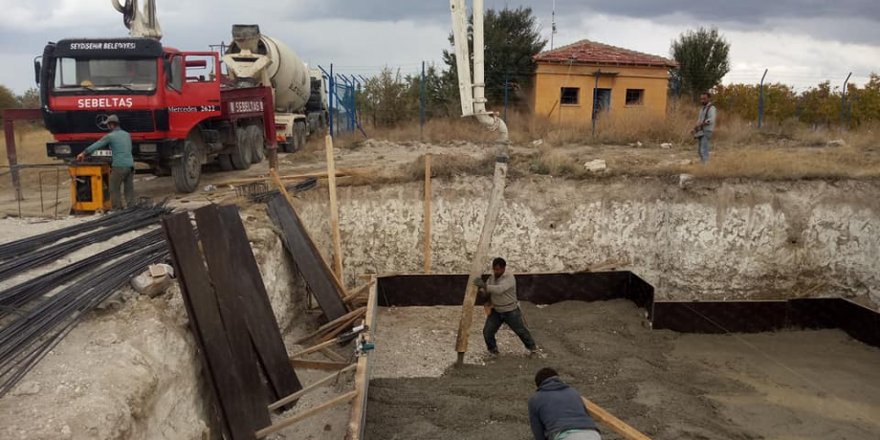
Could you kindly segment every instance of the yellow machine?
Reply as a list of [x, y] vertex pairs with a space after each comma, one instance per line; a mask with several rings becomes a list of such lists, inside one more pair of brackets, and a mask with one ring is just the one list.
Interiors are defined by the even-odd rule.
[[71, 213], [89, 213], [109, 211], [112, 207], [109, 193], [109, 178], [111, 167], [109, 163], [95, 163], [81, 162], [71, 164], [68, 169], [71, 179]]

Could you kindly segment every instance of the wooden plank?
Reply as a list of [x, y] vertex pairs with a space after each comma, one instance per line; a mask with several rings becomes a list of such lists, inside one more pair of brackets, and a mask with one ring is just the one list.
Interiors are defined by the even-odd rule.
[[163, 218], [163, 226], [165, 230], [191, 325], [204, 356], [206, 370], [210, 375], [212, 386], [215, 391], [223, 421], [222, 427], [232, 440], [253, 438], [254, 430], [270, 424], [269, 415], [264, 405], [254, 408], [253, 404], [257, 399], [243, 397], [249, 394], [262, 393], [261, 389], [250, 389], [246, 386], [250, 381], [243, 378], [250, 373], [258, 374], [255, 368], [240, 372], [221, 315], [220, 308], [204, 263], [187, 213]]
[[320, 338], [320, 343], [328, 340], [334, 339], [340, 334], [347, 330], [351, 329], [358, 320], [362, 318], [360, 314], [352, 317], [348, 320], [341, 324], [337, 326], [331, 331]]
[[[287, 352], [271, 304], [237, 208], [233, 205], [221, 207], [211, 205], [194, 211], [201, 237], [225, 237], [221, 240], [209, 239], [201, 240], [216, 287], [218, 299], [228, 301], [233, 316], [230, 321], [243, 318], [245, 335], [248, 339], [248, 347], [252, 348], [267, 380], [273, 401], [303, 388], [288, 360]], [[228, 318], [224, 314], [224, 323]]]
[[316, 389], [333, 380], [338, 378], [344, 373], [355, 370], [357, 364], [351, 364], [339, 371], [323, 378], [314, 383], [309, 385], [297, 392], [283, 398], [278, 401], [271, 404], [268, 408], [271, 411], [278, 409], [290, 403], [294, 402], [304, 395]]
[[309, 236], [304, 226], [294, 210], [292, 205], [283, 194], [270, 199], [268, 206], [269, 213], [276, 225], [281, 229], [285, 245], [296, 263], [298, 269], [309, 286], [325, 315], [328, 319], [333, 320], [345, 315], [348, 310], [342, 300], [344, 290], [341, 285], [328, 267]]
[[195, 216], [203, 252], [214, 288], [214, 294], [232, 354], [235, 369], [239, 374], [246, 392], [238, 397], [247, 401], [248, 408], [258, 407], [265, 404], [265, 394], [263, 384], [259, 376], [257, 362], [245, 318], [241, 312], [244, 301], [237, 296], [243, 290], [238, 282], [241, 278], [232, 267], [229, 260], [233, 253], [229, 239], [212, 239], [208, 237], [223, 237], [225, 231], [218, 214], [216, 205], [210, 205], [195, 211]]
[[332, 361], [341, 362], [346, 362], [347, 360], [344, 356], [340, 355], [337, 353], [328, 348], [324, 348], [320, 350], [320, 352]]
[[296, 344], [301, 344], [309, 340], [337, 327], [338, 326], [343, 324], [352, 318], [356, 318], [365, 313], [367, 308], [363, 307], [351, 312], [323, 325], [313, 332], [293, 342]]
[[[370, 372], [370, 351], [359, 356], [357, 363], [357, 369], [355, 375], [355, 391], [357, 395], [352, 405], [351, 413], [346, 440], [362, 440], [364, 436]], [[367, 328], [362, 335], [364, 341], [368, 342], [375, 343], [375, 339], [377, 302], [377, 285], [375, 276], [373, 276], [365, 318], [365, 324]]]
[[282, 420], [277, 423], [256, 432], [256, 438], [262, 438], [279, 431], [304, 419], [308, 418], [333, 407], [346, 403], [356, 396], [356, 392], [352, 391], [331, 400], [323, 404]]
[[432, 156], [426, 153], [425, 158], [424, 199], [424, 219], [423, 235], [424, 273], [429, 274], [431, 273], [432, 260], [431, 243], [432, 234], [431, 229], [432, 223], [431, 214], [432, 210], [431, 205], [432, 201], [431, 176], [431, 168]]
[[331, 347], [339, 343], [339, 341], [334, 339], [334, 340], [324, 342], [313, 346], [290, 355], [290, 359], [292, 359], [316, 352], [317, 352], [325, 348]]
[[344, 280], [343, 272], [342, 259], [341, 234], [339, 228], [339, 211], [337, 197], [334, 150], [332, 135], [326, 135], [325, 140], [326, 157], [327, 163], [328, 187], [330, 206], [330, 218], [331, 236], [333, 244], [333, 270], [338, 280]]
[[347, 296], [343, 300], [344, 303], [349, 304], [359, 297], [365, 292], [368, 292], [368, 288], [372, 285], [368, 282], [347, 292]]
[[[252, 178], [238, 179], [220, 182], [215, 185], [219, 187], [241, 185], [245, 184], [272, 181], [273, 179], [270, 172], [270, 174], [265, 176]], [[298, 180], [312, 178], [327, 178], [327, 171], [317, 171], [315, 172], [304, 173], [289, 175], [279, 175], [279, 179], [283, 181], [294, 180]], [[369, 169], [357, 169], [347, 170], [339, 169], [335, 173], [336, 177], [344, 177], [355, 174], [365, 174], [372, 171]]]
[[477, 289], [473, 284], [474, 280], [482, 276], [495, 227], [502, 204], [507, 172], [507, 163], [498, 161], [495, 165], [495, 169], [492, 192], [490, 197], [483, 227], [477, 249], [472, 263], [465, 294], [456, 342], [456, 349], [458, 356], [458, 365], [462, 364], [468, 347], [468, 338], [473, 319], [473, 312], [476, 299]]
[[321, 370], [339, 370], [347, 367], [351, 363], [340, 362], [316, 361], [310, 360], [294, 359], [290, 361], [294, 368], [302, 369]]
[[620, 435], [626, 440], [650, 440], [650, 438], [638, 431], [613, 415], [598, 405], [583, 397], [581, 397], [588, 411], [595, 420], [607, 426]]

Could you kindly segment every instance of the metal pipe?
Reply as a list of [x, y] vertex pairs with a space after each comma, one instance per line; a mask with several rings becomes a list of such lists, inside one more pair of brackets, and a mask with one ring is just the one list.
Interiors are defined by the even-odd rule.
[[466, 12], [464, 0], [450, 0], [450, 5], [453, 28], [453, 42], [456, 59], [458, 82], [460, 92], [462, 112], [463, 117], [474, 115], [474, 96], [473, 83], [471, 77], [471, 71], [469, 67], [470, 59], [470, 52], [468, 46]]
[[[474, 0], [474, 25], [473, 29], [474, 51], [474, 112], [479, 122], [488, 127], [490, 131], [499, 131], [499, 137], [498, 141], [506, 144], [509, 140], [508, 128], [504, 120], [493, 113], [488, 112], [486, 108], [485, 87], [485, 48], [484, 25], [484, 0]], [[505, 156], [508, 152], [504, 151], [499, 154]]]

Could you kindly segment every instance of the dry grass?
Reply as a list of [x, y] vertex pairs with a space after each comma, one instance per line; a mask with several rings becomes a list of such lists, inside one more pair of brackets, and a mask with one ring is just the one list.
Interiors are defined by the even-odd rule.
[[[37, 128], [24, 124], [16, 124], [16, 140], [17, 160], [19, 164], [42, 164], [51, 162], [46, 153], [46, 143], [53, 140], [52, 135], [46, 130], [41, 128]], [[1, 135], [0, 138], [0, 165], [8, 165], [5, 138]]]
[[[432, 155], [431, 172], [432, 177], [437, 178], [447, 178], [465, 175], [491, 175], [494, 171], [494, 167], [495, 159], [493, 154], [486, 154], [481, 157], [476, 157], [461, 155], [455, 155], [441, 154], [439, 155]], [[421, 156], [406, 167], [402, 174], [411, 181], [416, 180], [423, 179], [425, 174], [425, 163], [424, 156]]]
[[722, 150], [712, 157], [707, 165], [696, 164], [683, 167], [682, 171], [698, 177], [726, 178], [737, 177], [766, 180], [829, 179], [844, 178], [857, 179], [876, 178], [880, 177], [880, 156], [867, 153], [863, 148], [847, 146], [834, 148], [784, 148], [772, 149], [750, 148]]

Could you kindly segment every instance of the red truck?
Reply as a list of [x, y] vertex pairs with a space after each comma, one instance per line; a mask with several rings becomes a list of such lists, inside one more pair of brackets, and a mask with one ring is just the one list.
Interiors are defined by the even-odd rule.
[[261, 86], [237, 88], [222, 74], [219, 52], [185, 52], [163, 46], [159, 41], [148, 38], [119, 38], [115, 39], [67, 39], [46, 45], [41, 61], [35, 63], [44, 122], [56, 141], [46, 144], [49, 157], [71, 159], [107, 132], [106, 118], [113, 113], [119, 117], [122, 128], [132, 135], [134, 161], [147, 164], [155, 175], [171, 175], [178, 192], [194, 192], [198, 187], [203, 165], [214, 162], [223, 170], [246, 169], [253, 163], [261, 162], [269, 151], [274, 154], [277, 144], [272, 87]]

